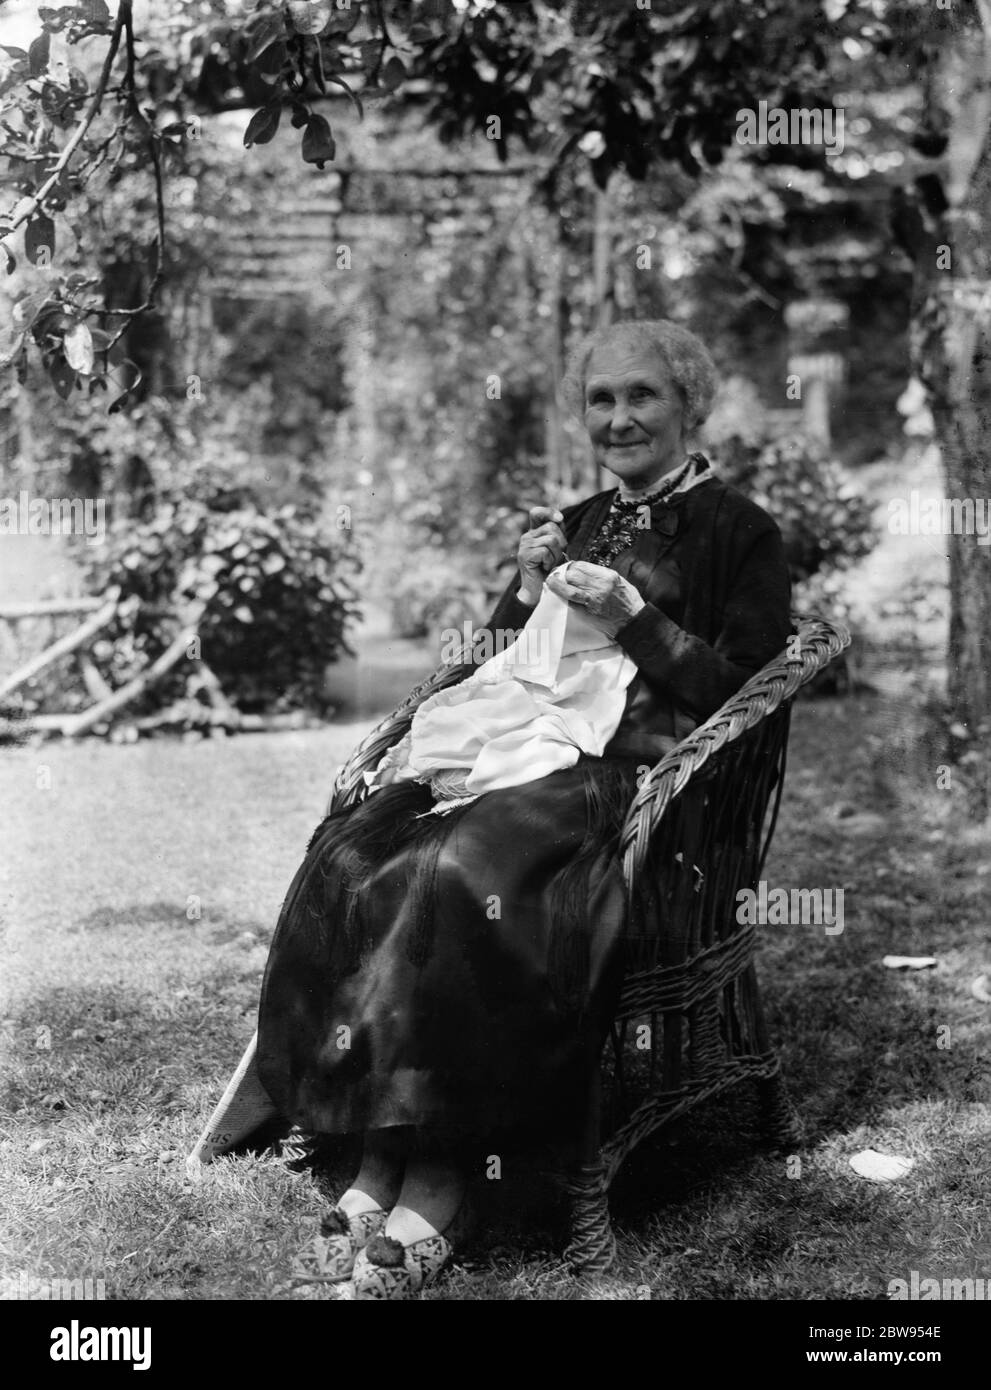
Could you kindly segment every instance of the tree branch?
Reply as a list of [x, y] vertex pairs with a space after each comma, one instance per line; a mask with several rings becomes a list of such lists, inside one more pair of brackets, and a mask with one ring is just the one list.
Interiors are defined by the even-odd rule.
[[113, 347], [126, 331], [129, 321], [153, 307], [156, 294], [162, 280], [164, 264], [165, 218], [163, 180], [160, 154], [155, 129], [138, 104], [135, 85], [136, 63], [134, 41], [132, 0], [121, 0], [119, 15], [123, 17], [126, 45], [126, 104], [133, 118], [145, 127], [155, 186], [157, 227], [156, 244], [156, 263], [150, 286], [142, 304], [126, 310], [101, 310], [103, 315], [121, 317], [125, 320], [106, 346], [105, 351]]
[[121, 0], [111, 35], [111, 39], [92, 100], [82, 119], [61, 153], [51, 175], [34, 195], [30, 196], [10, 224], [0, 235], [0, 241], [6, 239], [21, 225], [36, 213], [54, 187], [100, 110], [108, 89], [110, 74], [118, 52], [125, 24], [125, 16], [130, 16], [131, 0]]

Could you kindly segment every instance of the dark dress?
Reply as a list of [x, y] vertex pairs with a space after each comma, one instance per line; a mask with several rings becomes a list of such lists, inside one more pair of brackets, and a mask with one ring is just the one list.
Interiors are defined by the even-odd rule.
[[[785, 644], [790, 631], [788, 574], [778, 529], [767, 513], [712, 476], [652, 507], [650, 521], [610, 563], [640, 591], [647, 604], [616, 639], [638, 665], [622, 721], [605, 754], [523, 786], [490, 792], [444, 816], [422, 814], [432, 807], [430, 790], [415, 783], [386, 788], [319, 825], [283, 906], [263, 982], [259, 1016], [258, 1067], [263, 1084], [282, 1113], [311, 1131], [345, 1133], [401, 1125], [477, 1134], [513, 1125], [559, 1133], [581, 1123], [588, 1081], [618, 997], [626, 903], [614, 849], [639, 773], [712, 713]], [[570, 559], [590, 556], [616, 493], [609, 490], [564, 512]], [[515, 577], [489, 621], [492, 629], [520, 629], [532, 610], [517, 602]]]

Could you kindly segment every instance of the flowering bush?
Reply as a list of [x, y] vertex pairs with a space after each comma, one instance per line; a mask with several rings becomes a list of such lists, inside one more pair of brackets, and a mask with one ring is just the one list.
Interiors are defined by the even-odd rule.
[[845, 569], [872, 550], [876, 540], [869, 501], [859, 492], [841, 465], [806, 438], [777, 439], [762, 444], [746, 442], [735, 435], [711, 450], [719, 474], [770, 513], [781, 529], [793, 581], [796, 585], [818, 574]]
[[[136, 675], [174, 639], [180, 616], [202, 610], [198, 625], [201, 657], [217, 677], [226, 695], [245, 713], [324, 707], [324, 667], [348, 649], [346, 630], [357, 609], [353, 580], [359, 567], [348, 539], [331, 546], [317, 518], [288, 505], [266, 516], [236, 494], [216, 493], [209, 497], [190, 497], [161, 503], [149, 520], [115, 530], [102, 552], [88, 561], [88, 586], [99, 594], [114, 584], [121, 588], [120, 613], [93, 648], [94, 661], [114, 687]], [[187, 694], [182, 665], [150, 694], [155, 703]]]

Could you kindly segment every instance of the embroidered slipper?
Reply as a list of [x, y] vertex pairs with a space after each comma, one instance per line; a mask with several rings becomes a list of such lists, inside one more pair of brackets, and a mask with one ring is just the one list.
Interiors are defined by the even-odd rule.
[[381, 1300], [398, 1301], [413, 1300], [424, 1287], [434, 1282], [452, 1260], [453, 1249], [449, 1242], [441, 1235], [426, 1238], [407, 1246], [383, 1234], [374, 1236], [356, 1258], [352, 1277], [355, 1300]]
[[386, 1224], [388, 1214], [385, 1210], [370, 1211], [350, 1218], [335, 1207], [322, 1218], [319, 1232], [293, 1262], [293, 1284], [322, 1283], [336, 1283], [350, 1279], [358, 1255], [370, 1240], [380, 1235]]

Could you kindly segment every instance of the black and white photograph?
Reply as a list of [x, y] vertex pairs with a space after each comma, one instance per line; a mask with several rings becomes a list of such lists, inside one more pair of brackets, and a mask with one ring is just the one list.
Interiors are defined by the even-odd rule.
[[628, 1301], [687, 1304], [698, 1364], [760, 1345], [760, 1366], [795, 1373], [820, 1361], [971, 1368], [988, 1354], [981, 1304], [991, 1289], [991, 0], [0, 0], [0, 1287], [5, 1333], [37, 1369], [68, 1361], [187, 1376], [195, 1332], [226, 1303], [253, 1307], [200, 1371], [252, 1369], [253, 1340], [351, 1329], [352, 1312], [288, 1306], [353, 1302]]

